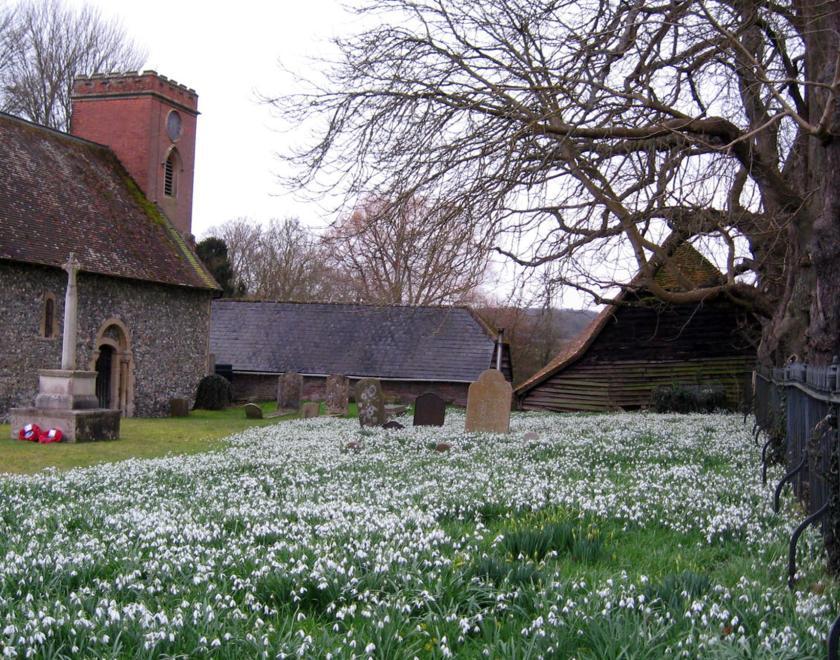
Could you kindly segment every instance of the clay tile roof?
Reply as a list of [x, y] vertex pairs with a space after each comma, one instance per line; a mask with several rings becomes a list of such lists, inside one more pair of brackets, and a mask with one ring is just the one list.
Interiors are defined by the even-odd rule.
[[455, 382], [474, 382], [483, 370], [490, 368], [494, 351], [494, 340], [486, 327], [465, 307], [426, 307], [320, 303], [304, 303], [214, 300], [211, 309], [210, 351], [215, 355], [217, 364], [231, 364], [234, 372], [266, 373], [271, 374], [293, 371], [309, 375], [327, 375], [368, 376], [386, 379]]
[[62, 265], [71, 251], [75, 253], [83, 271], [114, 276], [203, 289], [219, 289], [217, 285], [195, 254], [171, 223], [144, 195], [109, 148], [0, 113], [0, 259], [54, 266]]
[[[694, 285], [699, 287], [711, 285], [720, 280], [721, 272], [690, 244], [682, 243], [676, 249], [667, 263], [656, 271], [654, 278], [659, 285], [666, 289], [675, 291], [680, 290], [676, 269]], [[597, 338], [615, 312], [617, 305], [608, 305], [598, 314], [588, 326], [542, 369], [516, 387], [515, 395], [520, 396], [526, 392], [581, 358]], [[626, 296], [628, 291], [623, 290], [615, 297], [620, 303]], [[639, 279], [638, 275], [631, 283], [631, 287]]]

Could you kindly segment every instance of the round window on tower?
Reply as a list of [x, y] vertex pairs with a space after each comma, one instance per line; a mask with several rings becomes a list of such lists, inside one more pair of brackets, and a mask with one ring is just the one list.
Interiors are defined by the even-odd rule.
[[167, 118], [167, 131], [168, 135], [173, 142], [178, 140], [181, 135], [182, 129], [182, 123], [181, 118], [178, 112], [173, 110], [169, 114]]

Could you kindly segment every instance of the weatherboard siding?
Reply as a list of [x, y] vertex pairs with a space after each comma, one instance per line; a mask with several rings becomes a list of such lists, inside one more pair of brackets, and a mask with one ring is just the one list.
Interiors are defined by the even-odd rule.
[[651, 406], [653, 393], [657, 387], [675, 384], [692, 385], [719, 383], [726, 388], [728, 405], [736, 409], [741, 404], [755, 358], [745, 356], [660, 362], [614, 362], [607, 364], [585, 359], [568, 367], [529, 391], [520, 400], [520, 407], [524, 410], [582, 411], [600, 411], [641, 408]]
[[734, 408], [740, 405], [755, 357], [755, 351], [743, 331], [756, 326], [740, 308], [723, 300], [703, 304], [671, 306], [659, 304], [619, 306], [584, 351], [566, 365], [518, 394], [519, 405], [524, 410], [594, 411], [643, 408], [651, 405], [654, 391], [660, 386], [720, 383], [726, 388], [728, 404]]
[[717, 301], [705, 304], [670, 306], [628, 306], [619, 308], [601, 331], [587, 352], [587, 357], [596, 361], [611, 362], [617, 360], [672, 361], [716, 358], [737, 355], [755, 355], [755, 349], [746, 340], [741, 330], [749, 325], [745, 313], [733, 305], [724, 301]]

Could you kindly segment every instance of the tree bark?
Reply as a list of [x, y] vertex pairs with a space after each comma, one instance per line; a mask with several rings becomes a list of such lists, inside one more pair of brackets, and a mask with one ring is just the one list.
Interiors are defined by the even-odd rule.
[[840, 45], [840, 2], [825, 3], [802, 2], [805, 30], [807, 78], [832, 87], [808, 87], [809, 122], [816, 126], [826, 118], [825, 135], [809, 140], [809, 189], [813, 191], [811, 215], [814, 219], [810, 245], [810, 257], [814, 283], [810, 309], [810, 321], [807, 334], [807, 356], [810, 363], [827, 364], [840, 353], [840, 108], [835, 101], [839, 92], [837, 64]]

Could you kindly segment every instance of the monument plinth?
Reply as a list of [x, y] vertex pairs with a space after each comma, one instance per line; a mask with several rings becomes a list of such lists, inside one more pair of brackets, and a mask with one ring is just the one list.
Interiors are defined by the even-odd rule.
[[35, 407], [41, 409], [80, 410], [100, 408], [95, 391], [97, 371], [90, 371], [62, 370], [39, 370], [39, 392], [35, 400]]
[[60, 429], [68, 442], [108, 440], [119, 439], [120, 411], [100, 407], [96, 393], [96, 371], [76, 370], [77, 306], [76, 275], [80, 267], [72, 253], [64, 267], [68, 274], [68, 280], [65, 303], [61, 369], [45, 369], [39, 371], [39, 392], [35, 399], [35, 406], [27, 408], [14, 408], [10, 410], [11, 437], [16, 439], [19, 429], [28, 424], [36, 424], [43, 429]]

